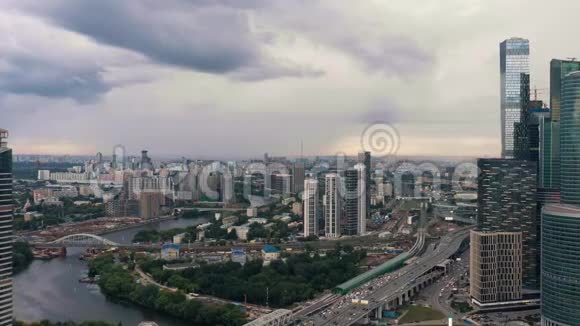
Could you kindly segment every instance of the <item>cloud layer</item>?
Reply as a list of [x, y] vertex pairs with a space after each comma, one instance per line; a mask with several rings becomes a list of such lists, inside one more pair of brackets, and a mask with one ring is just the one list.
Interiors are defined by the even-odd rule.
[[[438, 0], [353, 1], [315, 0], [169, 0], [165, 1], [67, 0], [7, 0], [0, 3], [0, 127], [11, 130], [11, 141], [17, 152], [91, 153], [97, 151], [106, 152], [119, 142], [135, 152], [146, 146], [152, 153], [212, 157], [248, 157], [262, 153], [297, 154], [301, 139], [308, 154], [327, 154], [336, 151], [356, 152], [361, 132], [369, 122], [385, 121], [395, 125], [401, 136], [401, 154], [497, 155], [499, 147], [498, 43], [511, 35], [530, 38], [532, 50], [532, 79], [545, 99], [548, 90], [547, 63], [553, 57], [578, 56], [580, 45], [559, 39], [560, 30], [574, 30], [578, 24], [573, 16], [574, 0], [559, 0], [562, 11], [552, 14], [541, 0]], [[549, 27], [537, 23], [537, 19], [554, 21]]]

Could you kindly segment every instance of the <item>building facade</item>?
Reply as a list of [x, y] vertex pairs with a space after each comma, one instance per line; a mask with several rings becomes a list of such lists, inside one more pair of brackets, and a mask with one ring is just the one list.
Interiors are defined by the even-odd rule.
[[7, 143], [4, 141], [8, 136], [8, 132], [0, 128], [0, 325], [12, 325], [13, 319], [12, 286], [12, 243], [13, 227], [12, 222], [13, 218], [12, 185], [12, 151], [7, 147]]
[[580, 325], [580, 265], [579, 261], [580, 251], [580, 116], [580, 72], [572, 72], [563, 79], [561, 91], [560, 133], [561, 183], [561, 204], [550, 204], [545, 206], [542, 211], [542, 262], [541, 269], [542, 283], [542, 326], [559, 326]]
[[315, 179], [306, 179], [304, 182], [303, 203], [304, 214], [304, 237], [313, 236], [318, 236], [318, 225], [317, 221], [318, 211], [318, 181]]
[[562, 105], [561, 90], [562, 92], [562, 83], [565, 76], [572, 72], [580, 70], [580, 62], [573, 60], [568, 60], [552, 59], [550, 63], [550, 97], [551, 119], [554, 121], [560, 121]]
[[580, 253], [580, 206], [560, 205], [546, 205], [543, 210], [542, 221], [542, 309], [542, 326], [557, 326], [580, 325], [580, 265], [579, 261]]
[[[371, 180], [371, 152], [366, 151], [358, 153], [358, 164], [364, 165], [365, 171], [365, 206], [368, 208], [365, 210], [365, 214], [369, 213], [368, 207], [370, 207], [370, 198], [371, 190], [370, 192]], [[367, 219], [370, 216], [366, 216]]]
[[341, 201], [340, 194], [340, 180], [338, 174], [332, 173], [330, 174], [326, 174], [325, 179], [325, 192], [323, 198], [325, 225], [325, 236], [333, 238], [340, 236], [341, 229], [340, 226]]
[[164, 197], [162, 193], [158, 192], [143, 192], [140, 194], [139, 207], [139, 215], [142, 219], [146, 219], [157, 218], [161, 216], [161, 206], [163, 205]]
[[305, 170], [305, 166], [303, 162], [295, 162], [293, 166], [292, 167], [292, 187], [291, 191], [296, 194], [297, 194], [301, 193], [304, 189]]
[[514, 152], [514, 124], [520, 121], [521, 96], [520, 95], [521, 88], [520, 86], [522, 73], [529, 73], [529, 41], [522, 38], [511, 38], [500, 43], [500, 95], [501, 101], [500, 108], [501, 124], [502, 158], [513, 158]]
[[470, 257], [474, 257], [470, 261], [470, 294], [473, 300], [477, 305], [482, 306], [491, 303], [515, 301], [522, 298], [522, 232], [479, 232], [475, 231], [470, 233]]
[[562, 89], [562, 107], [560, 125], [560, 172], [562, 177], [560, 182], [561, 196], [561, 201], [567, 204], [580, 205], [580, 101], [580, 72], [576, 72], [570, 74], [564, 78]]
[[[536, 162], [500, 159], [478, 159], [478, 166], [480, 173], [478, 180], [478, 202], [477, 231], [472, 231], [471, 242], [472, 252], [470, 265], [476, 272], [471, 275], [472, 291], [471, 295], [474, 301], [481, 303], [492, 303], [488, 300], [516, 300], [522, 293], [523, 286], [534, 288], [539, 287], [539, 249], [537, 209], [537, 166]], [[511, 258], [522, 262], [523, 267], [519, 269], [502, 261], [500, 257], [489, 258], [498, 260], [494, 262], [486, 261], [490, 252], [496, 255], [512, 255], [517, 252], [519, 256]], [[494, 263], [502, 263], [504, 267], [496, 272], [501, 275], [489, 275], [481, 271], [486, 271]], [[510, 279], [508, 288], [504, 287], [506, 281]], [[502, 249], [499, 253], [497, 248]]]

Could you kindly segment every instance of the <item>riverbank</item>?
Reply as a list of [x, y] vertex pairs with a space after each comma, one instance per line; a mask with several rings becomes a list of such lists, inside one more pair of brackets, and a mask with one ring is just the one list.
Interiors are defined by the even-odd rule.
[[[109, 299], [101, 292], [97, 284], [80, 283], [79, 279], [87, 277], [87, 263], [79, 259], [86, 250], [79, 248], [67, 248], [67, 256], [50, 260], [33, 260], [29, 267], [13, 277], [14, 287], [19, 290], [14, 292], [14, 316], [16, 320], [31, 321], [49, 320], [56, 321], [66, 321], [70, 320], [80, 322], [87, 320], [105, 320], [116, 325], [120, 322], [124, 325], [136, 325], [145, 320], [156, 322], [160, 326], [189, 326], [192, 322], [186, 322], [178, 318], [133, 304]], [[168, 230], [174, 228], [182, 228], [207, 222], [207, 218], [202, 217], [191, 219], [165, 219], [134, 228], [109, 233], [103, 236], [118, 243], [130, 243], [136, 233], [144, 229]]]
[[133, 223], [135, 224], [125, 225], [108, 229], [94, 233], [97, 235], [105, 235], [126, 230], [137, 228], [148, 225], [166, 221], [179, 219], [180, 218], [171, 215], [158, 218], [145, 220], [143, 222]]
[[139, 277], [133, 272], [129, 266], [122, 266], [116, 262], [112, 255], [102, 255], [89, 263], [89, 276], [100, 275], [98, 283], [101, 290], [106, 296], [122, 301], [130, 302], [137, 305], [173, 316], [196, 325], [204, 326], [217, 325], [236, 326], [243, 325], [246, 321], [245, 314], [239, 306], [227, 305], [204, 304], [187, 296], [182, 292], [167, 288], [161, 288], [154, 284], [143, 284], [137, 281]]

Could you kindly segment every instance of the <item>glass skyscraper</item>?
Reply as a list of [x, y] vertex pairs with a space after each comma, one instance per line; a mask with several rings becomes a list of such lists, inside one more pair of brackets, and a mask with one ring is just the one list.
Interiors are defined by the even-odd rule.
[[565, 76], [572, 72], [580, 70], [580, 61], [566, 60], [552, 59], [550, 63], [550, 97], [551, 119], [556, 122], [560, 120], [561, 111], [562, 103], [561, 98], [562, 82]]
[[0, 129], [0, 326], [12, 325], [13, 319], [12, 296], [12, 237], [13, 233], [12, 218], [13, 207], [12, 196], [12, 152], [4, 141], [8, 134], [6, 130]]
[[560, 118], [561, 204], [546, 205], [542, 212], [542, 239], [541, 243], [542, 253], [541, 273], [542, 281], [542, 326], [559, 326], [580, 325], [580, 216], [580, 71], [568, 74], [562, 81]]
[[539, 261], [539, 242], [537, 231], [538, 227], [537, 210], [537, 162], [500, 159], [479, 159], [477, 164], [480, 171], [478, 179], [478, 204], [477, 231], [488, 234], [502, 232], [521, 233], [523, 255], [522, 259], [523, 267], [521, 279], [524, 287], [533, 288], [538, 287]]
[[557, 326], [580, 325], [580, 235], [580, 206], [562, 205], [548, 205], [543, 209], [542, 222], [542, 321], [542, 326]]
[[563, 82], [562, 93], [562, 106], [560, 126], [560, 169], [562, 177], [560, 182], [561, 190], [561, 199], [563, 203], [580, 205], [580, 72], [576, 72], [568, 75]]
[[514, 124], [520, 121], [521, 98], [520, 94], [521, 90], [521, 73], [529, 73], [529, 41], [522, 38], [511, 38], [500, 43], [500, 89], [501, 105], [500, 109], [501, 117], [502, 153], [503, 158], [514, 158]]

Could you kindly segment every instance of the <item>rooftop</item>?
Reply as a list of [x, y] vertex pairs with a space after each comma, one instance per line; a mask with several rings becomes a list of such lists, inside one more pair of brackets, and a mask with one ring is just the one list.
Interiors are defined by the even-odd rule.
[[179, 244], [175, 244], [171, 243], [169, 244], [165, 244], [162, 246], [162, 250], [171, 249], [179, 250], [180, 247]]
[[265, 245], [262, 250], [263, 251], [266, 253], [276, 253], [280, 251], [279, 249], [271, 245]]

